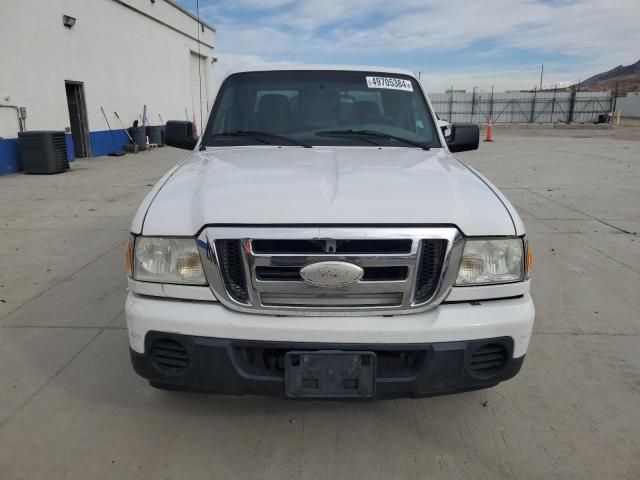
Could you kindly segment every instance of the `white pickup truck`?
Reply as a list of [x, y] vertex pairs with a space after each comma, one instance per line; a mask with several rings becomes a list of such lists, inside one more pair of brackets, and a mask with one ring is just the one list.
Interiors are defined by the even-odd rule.
[[191, 150], [147, 195], [133, 221], [126, 255], [129, 283], [126, 312], [132, 363], [135, 371], [157, 388], [234, 394], [254, 394], [301, 398], [360, 398], [421, 397], [491, 387], [516, 375], [523, 363], [534, 321], [534, 308], [530, 294], [531, 255], [523, 223], [510, 202], [482, 175], [453, 156], [451, 152], [478, 149], [479, 126], [453, 123], [445, 140], [420, 81], [409, 71], [373, 67], [297, 66], [259, 67], [233, 72], [222, 83], [203, 134], [196, 140], [189, 122], [167, 122], [166, 144]]

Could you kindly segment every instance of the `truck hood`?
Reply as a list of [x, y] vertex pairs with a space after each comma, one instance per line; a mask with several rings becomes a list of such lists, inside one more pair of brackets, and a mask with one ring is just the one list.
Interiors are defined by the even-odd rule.
[[442, 148], [429, 151], [414, 148], [336, 147], [316, 147], [308, 149], [298, 147], [251, 146], [247, 147], [210, 148], [206, 151], [192, 153], [156, 190], [144, 217], [143, 235], [194, 235], [206, 224], [279, 224], [402, 224], [454, 224], [466, 235], [515, 235], [514, 224], [505, 205], [489, 185]]

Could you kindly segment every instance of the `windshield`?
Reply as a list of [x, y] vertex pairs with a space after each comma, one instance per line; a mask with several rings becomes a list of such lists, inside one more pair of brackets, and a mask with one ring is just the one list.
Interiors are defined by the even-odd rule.
[[345, 71], [266, 71], [235, 74], [227, 78], [221, 87], [203, 137], [203, 146], [262, 145], [266, 144], [311, 146], [320, 145], [352, 146], [437, 147], [441, 146], [424, 96], [416, 80], [408, 76], [388, 73]]

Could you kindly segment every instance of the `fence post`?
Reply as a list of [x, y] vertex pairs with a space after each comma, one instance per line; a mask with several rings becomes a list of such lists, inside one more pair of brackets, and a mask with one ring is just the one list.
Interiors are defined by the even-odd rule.
[[556, 97], [557, 87], [557, 83], [554, 87], [554, 92], [552, 100], [551, 115], [550, 119], [550, 123], [554, 123], [554, 116]]
[[567, 121], [567, 123], [569, 123], [573, 122], [576, 97], [576, 87], [572, 85], [571, 90], [570, 105], [569, 109], [569, 113]]
[[472, 95], [471, 112], [471, 117], [470, 122], [473, 122], [474, 120], [475, 108], [475, 101], [476, 87], [473, 87]]
[[490, 122], [494, 123], [493, 122], [493, 117], [494, 97], [494, 88], [492, 84], [492, 87], [490, 101], [489, 118]]
[[617, 104], [617, 99], [619, 92], [619, 82], [616, 82], [616, 85], [614, 94], [611, 99], [611, 106], [610, 110], [612, 116], [615, 112], [615, 111]]
[[534, 90], [531, 104], [531, 108], [530, 119], [529, 123], [533, 123], [534, 122], [534, 118], [536, 101], [536, 94], [537, 90], [535, 87]]
[[449, 122], [453, 124], [453, 120], [452, 116], [453, 112], [452, 113], [453, 101], [453, 85], [450, 91], [449, 108]]

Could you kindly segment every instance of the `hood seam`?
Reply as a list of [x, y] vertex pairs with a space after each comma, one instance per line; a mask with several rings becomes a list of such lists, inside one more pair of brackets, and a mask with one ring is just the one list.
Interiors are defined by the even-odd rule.
[[150, 199], [149, 204], [146, 209], [141, 223], [140, 235], [144, 235], [144, 228], [146, 221], [147, 216], [152, 205], [159, 193], [164, 187], [166, 184], [176, 173], [182, 166], [191, 156], [193, 154], [193, 150], [192, 152], [179, 162], [175, 166], [173, 171], [164, 181], [158, 188], [152, 198]]
[[497, 193], [474, 169], [470, 167], [453, 155], [450, 156], [463, 166], [477, 178], [490, 190], [499, 201], [502, 205], [506, 211], [511, 221], [513, 227], [514, 235], [517, 235], [517, 228], [515, 222], [511, 213], [509, 209], [504, 202]]

